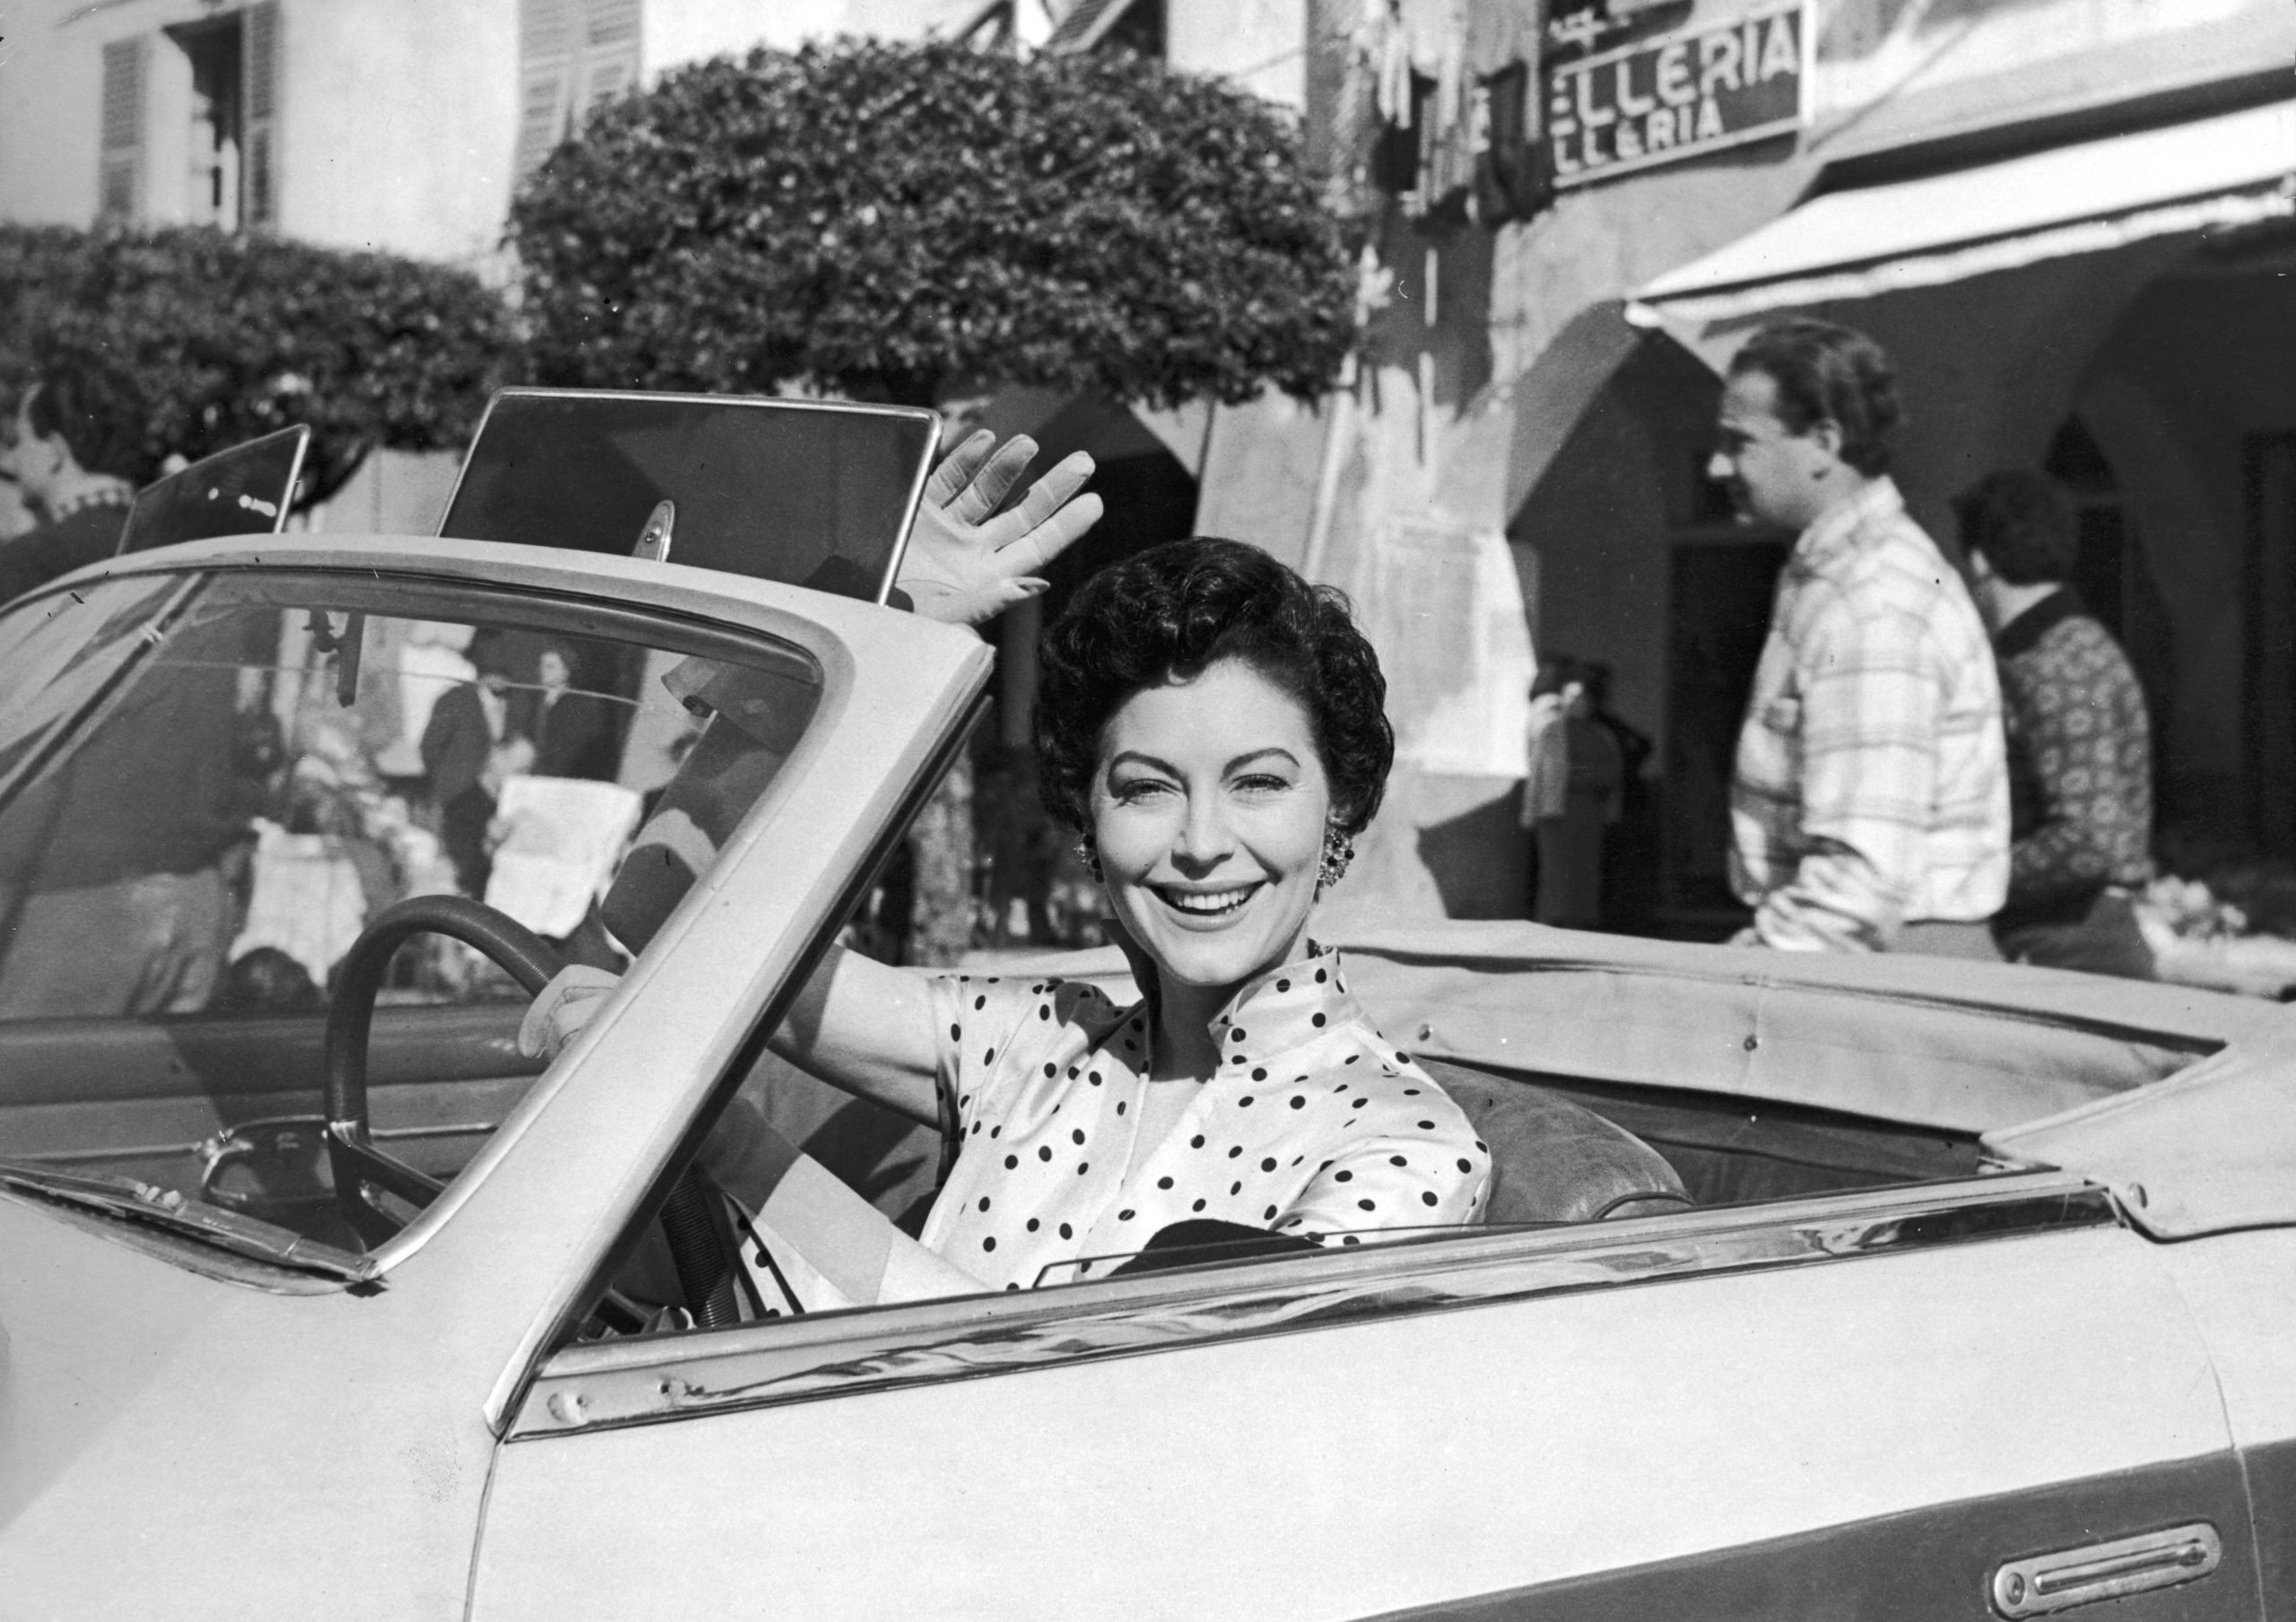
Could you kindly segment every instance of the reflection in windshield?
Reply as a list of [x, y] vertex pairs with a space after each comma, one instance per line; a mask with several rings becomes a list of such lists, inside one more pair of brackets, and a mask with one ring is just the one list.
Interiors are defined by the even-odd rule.
[[[749, 639], [662, 626], [631, 614], [435, 584], [236, 573], [127, 577], [32, 601], [0, 621], [0, 1158], [138, 1180], [351, 1249], [325, 1175], [291, 1129], [237, 1133], [245, 1123], [307, 1120], [319, 1108], [321, 1033], [337, 965], [377, 914], [410, 896], [456, 892], [483, 902], [544, 938], [565, 959], [618, 970], [651, 931], [617, 937], [605, 922], [622, 859], [691, 756], [715, 752], [712, 715], [738, 697], [741, 800], [718, 811], [737, 820], [772, 778], [813, 715], [820, 689], [810, 661]], [[432, 1177], [451, 1176], [524, 1089], [534, 1070], [510, 1046], [523, 997], [507, 973], [461, 943], [426, 933], [393, 959], [370, 1045], [377, 1141]], [[203, 1173], [240, 1141], [225, 1184], [204, 1191]]]

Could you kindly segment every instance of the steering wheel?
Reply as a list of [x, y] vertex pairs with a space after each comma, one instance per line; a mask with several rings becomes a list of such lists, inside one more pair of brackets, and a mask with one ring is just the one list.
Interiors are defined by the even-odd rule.
[[[409, 898], [382, 911], [368, 924], [343, 959], [323, 1040], [325, 1134], [338, 1209], [362, 1242], [372, 1249], [398, 1231], [402, 1224], [380, 1201], [385, 1193], [418, 1208], [426, 1207], [444, 1187], [438, 1180], [378, 1148], [372, 1140], [368, 1092], [368, 1049], [375, 1005], [389, 961], [404, 941], [420, 932], [439, 932], [470, 945], [506, 971], [530, 996], [539, 994], [562, 967], [556, 952], [539, 936], [493, 907], [458, 895], [426, 895]], [[661, 1218], [688, 1311], [706, 1327], [739, 1320], [733, 1283], [734, 1247], [699, 1165], [689, 1165], [673, 1189]]]

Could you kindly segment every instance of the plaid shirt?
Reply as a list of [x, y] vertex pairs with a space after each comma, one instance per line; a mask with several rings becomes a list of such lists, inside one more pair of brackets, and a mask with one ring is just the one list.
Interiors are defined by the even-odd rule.
[[2009, 869], [2010, 801], [1999, 689], [1989, 639], [1960, 576], [1908, 516], [1893, 482], [1883, 477], [1823, 516], [1801, 536], [1782, 575], [1737, 751], [1732, 797], [1734, 888], [1755, 911], [1754, 930], [1768, 945], [1800, 950], [1886, 950], [1906, 921], [1979, 921], [2004, 901]]

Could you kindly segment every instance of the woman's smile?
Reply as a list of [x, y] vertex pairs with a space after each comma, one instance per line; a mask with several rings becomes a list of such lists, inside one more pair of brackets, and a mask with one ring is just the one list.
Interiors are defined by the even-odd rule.
[[1223, 921], [1235, 915], [1264, 887], [1257, 882], [1213, 888], [1192, 888], [1166, 885], [1152, 885], [1148, 887], [1173, 909], [1196, 919]]

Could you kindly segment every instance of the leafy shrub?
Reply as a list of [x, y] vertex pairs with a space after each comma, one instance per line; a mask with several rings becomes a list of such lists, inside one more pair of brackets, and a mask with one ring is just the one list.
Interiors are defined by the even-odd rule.
[[422, 449], [455, 446], [466, 438], [492, 386], [509, 374], [516, 353], [510, 317], [501, 299], [469, 273], [378, 253], [347, 252], [271, 238], [232, 236], [209, 229], [127, 230], [0, 225], [0, 374], [15, 386], [50, 365], [73, 365], [92, 379], [115, 423], [107, 468], [142, 481], [173, 451], [193, 460], [295, 421], [314, 429], [304, 499], [325, 499], [376, 447]]
[[850, 42], [697, 65], [603, 110], [532, 175], [512, 204], [509, 237], [522, 260], [535, 369], [544, 381], [604, 386], [771, 392], [791, 384], [865, 398], [928, 403], [952, 381], [1034, 385], [1163, 406], [1206, 395], [1234, 403], [1271, 383], [1306, 397], [1327, 388], [1352, 337], [1353, 271], [1285, 119], [1248, 95], [1123, 54], [1016, 59], [947, 43]]

